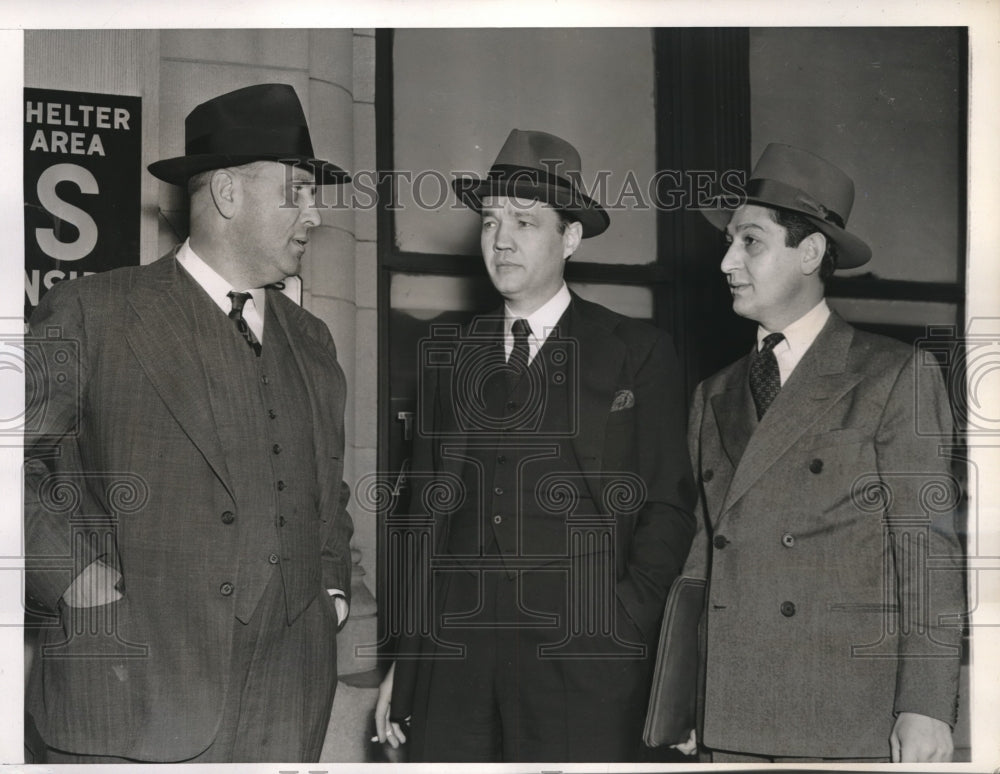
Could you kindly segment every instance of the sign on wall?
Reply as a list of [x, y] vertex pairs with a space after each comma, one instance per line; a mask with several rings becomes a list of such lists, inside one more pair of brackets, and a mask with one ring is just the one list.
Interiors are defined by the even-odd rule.
[[139, 264], [141, 144], [141, 97], [24, 88], [25, 310], [27, 318], [46, 291], [57, 282], [118, 267]]

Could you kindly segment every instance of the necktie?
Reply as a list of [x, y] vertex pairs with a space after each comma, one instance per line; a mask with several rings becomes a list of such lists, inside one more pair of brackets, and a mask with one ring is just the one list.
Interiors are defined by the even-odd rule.
[[254, 351], [258, 358], [261, 354], [261, 345], [254, 333], [249, 327], [243, 316], [243, 309], [247, 300], [251, 298], [251, 294], [247, 292], [242, 293], [231, 291], [227, 294], [232, 303], [232, 308], [228, 315], [236, 324], [237, 329]]
[[531, 332], [530, 326], [526, 320], [519, 318], [512, 323], [513, 347], [508, 362], [508, 384], [512, 388], [519, 380], [528, 367], [529, 361], [529, 350], [528, 337]]
[[784, 335], [780, 333], [773, 333], [766, 336], [759, 351], [754, 354], [750, 367], [749, 376], [751, 393], [754, 401], [758, 420], [762, 418], [770, 405], [781, 389], [780, 375], [776, 358], [773, 351], [774, 347], [784, 339]]

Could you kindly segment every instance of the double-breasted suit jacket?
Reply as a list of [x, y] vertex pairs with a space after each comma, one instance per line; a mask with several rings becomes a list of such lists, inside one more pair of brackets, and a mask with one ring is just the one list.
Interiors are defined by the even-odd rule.
[[[261, 377], [232, 325], [170, 254], [149, 266], [126, 268], [59, 284], [43, 298], [30, 324], [43, 372], [35, 372], [37, 426], [28, 433], [25, 470], [25, 531], [28, 601], [32, 607], [62, 612], [62, 625], [47, 630], [33, 669], [28, 705], [48, 745], [69, 751], [152, 760], [179, 760], [201, 753], [215, 736], [227, 691], [235, 620], [248, 621], [269, 579], [280, 578], [289, 623], [320, 595], [331, 616], [329, 658], [335, 659], [336, 614], [324, 588], [350, 589], [350, 521], [343, 475], [345, 381], [329, 331], [323, 323], [275, 290], [268, 290], [265, 340], [288, 340], [295, 387], [284, 407], [261, 411]], [[123, 597], [90, 613], [101, 631], [67, 631], [69, 617], [60, 598], [74, 576], [97, 557], [121, 572]], [[278, 489], [251, 461], [268, 466], [286, 459], [315, 459], [309, 469], [289, 472], [311, 494], [281, 511]], [[281, 427], [283, 408], [312, 422], [283, 430], [293, 447], [301, 443], [302, 456], [262, 440], [270, 428]]]
[[[543, 390], [538, 435], [521, 435], [525, 446], [540, 439], [551, 445], [554, 471], [546, 468], [546, 461], [525, 460], [519, 467], [523, 480], [517, 484], [516, 527], [509, 526], [510, 519], [476, 511], [484, 500], [469, 479], [467, 463], [490, 432], [478, 432], [469, 422], [469, 404], [476, 400], [475, 380], [463, 363], [488, 363], [491, 351], [502, 364], [501, 312], [489, 320], [481, 319], [453, 342], [453, 368], [425, 370], [420, 393], [421, 416], [414, 451], [414, 504], [435, 502], [420, 487], [444, 480], [466, 484], [477, 505], [463, 508], [457, 501], [433, 511], [437, 557], [458, 551], [475, 553], [490, 542], [498, 554], [527, 557], [596, 550], [562, 539], [575, 513], [604, 514], [614, 523], [614, 597], [617, 617], [629, 625], [627, 640], [640, 640], [651, 654], [667, 590], [683, 565], [693, 532], [694, 491], [684, 440], [684, 397], [670, 338], [661, 331], [574, 296], [558, 326], [539, 351], [531, 366], [544, 362], [549, 374], [536, 377]], [[431, 638], [419, 643], [412, 638], [401, 643], [400, 652], [422, 654], [420, 659], [404, 658], [397, 662], [392, 705], [394, 718], [426, 713], [426, 696], [438, 648]], [[522, 575], [521, 597], [532, 611], [567, 616], [567, 582], [534, 585]], [[538, 664], [519, 663], [519, 692], [542, 690], [531, 678], [533, 668], [548, 670], [561, 668], [555, 661], [533, 658]], [[462, 575], [443, 573], [452, 576], [437, 586], [430, 606], [439, 624], [444, 602]], [[565, 514], [539, 505], [545, 494], [571, 490]], [[481, 487], [491, 499], [508, 485], [494, 489], [490, 476], [492, 456], [480, 454], [486, 474]], [[567, 715], [572, 697], [562, 702], [559, 716]], [[502, 455], [499, 465], [509, 468], [513, 460]], [[567, 489], [545, 487], [558, 479]], [[592, 690], [598, 695], [603, 689], [594, 678]], [[526, 628], [522, 639], [534, 636]], [[634, 733], [638, 745], [641, 725]]]
[[958, 685], [960, 616], [965, 608], [960, 550], [953, 519], [961, 491], [942, 448], [953, 442], [950, 408], [937, 365], [897, 341], [858, 331], [833, 314], [758, 424], [748, 386], [749, 355], [699, 385], [690, 415], [689, 444], [699, 488], [698, 531], [684, 574], [709, 579], [703, 623], [704, 691], [702, 741], [711, 748], [772, 756], [889, 757], [888, 739], [897, 713], [910, 711], [954, 723]]

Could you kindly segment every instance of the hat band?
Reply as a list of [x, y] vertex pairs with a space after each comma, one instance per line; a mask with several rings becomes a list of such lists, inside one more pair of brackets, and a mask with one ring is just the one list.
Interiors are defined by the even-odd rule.
[[846, 220], [839, 213], [826, 207], [810, 195], [798, 188], [775, 180], [760, 178], [755, 178], [750, 180], [746, 187], [747, 198], [812, 215], [842, 229], [846, 229]]
[[510, 185], [518, 183], [526, 183], [537, 186], [548, 185], [570, 189], [574, 187], [572, 182], [567, 178], [553, 174], [542, 169], [533, 167], [527, 167], [516, 165], [496, 164], [491, 167], [487, 175], [487, 180], [503, 183]]
[[228, 127], [186, 141], [186, 155], [256, 156], [262, 158], [279, 158], [283, 156], [312, 158], [314, 155], [307, 127], [302, 126], [284, 126], [271, 128], [251, 127]]

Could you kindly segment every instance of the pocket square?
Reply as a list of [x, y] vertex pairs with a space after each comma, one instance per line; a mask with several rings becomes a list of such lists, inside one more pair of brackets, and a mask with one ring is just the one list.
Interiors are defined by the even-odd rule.
[[617, 392], [612, 403], [611, 410], [612, 413], [633, 407], [635, 403], [633, 391], [625, 389]]

